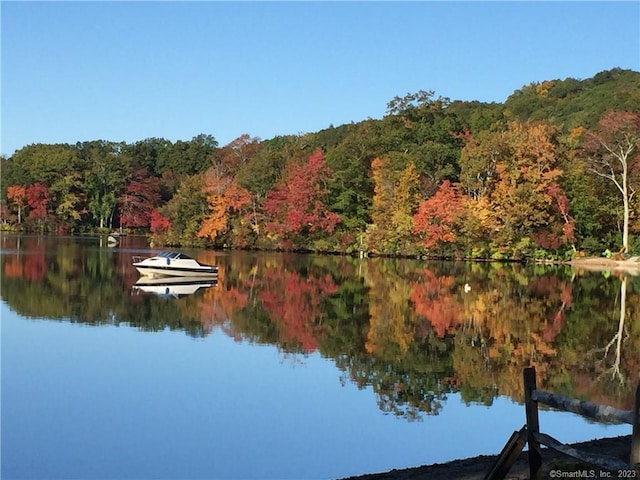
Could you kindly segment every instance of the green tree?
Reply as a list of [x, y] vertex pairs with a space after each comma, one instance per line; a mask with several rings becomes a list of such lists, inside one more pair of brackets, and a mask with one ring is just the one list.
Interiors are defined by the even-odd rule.
[[49, 201], [49, 209], [56, 214], [56, 221], [68, 229], [80, 220], [85, 207], [84, 200], [82, 176], [85, 168], [74, 147], [66, 144], [34, 144], [23, 148], [16, 152], [13, 157], [4, 164], [3, 173], [3, 183], [17, 181], [25, 187], [38, 183], [46, 185], [50, 196]]
[[71, 170], [58, 178], [50, 187], [50, 191], [55, 200], [55, 213], [57, 218], [62, 224], [65, 230], [75, 227], [82, 219], [87, 212], [87, 202], [83, 177], [83, 172], [76, 170]]
[[170, 221], [171, 229], [160, 236], [154, 236], [155, 243], [171, 245], [196, 246], [202, 246], [204, 242], [197, 235], [200, 230], [203, 220], [208, 210], [203, 175], [193, 175], [184, 178], [172, 199], [161, 209], [161, 213]]
[[376, 143], [380, 133], [380, 122], [371, 119], [360, 123], [348, 125], [342, 141], [326, 153], [327, 164], [334, 173], [334, 179], [329, 185], [329, 195], [328, 204], [330, 208], [340, 216], [341, 222], [347, 232], [360, 233], [366, 231], [366, 225], [371, 222], [370, 214], [373, 192], [373, 183], [371, 177], [371, 162], [379, 148]]
[[73, 147], [66, 144], [32, 144], [19, 150], [7, 161], [2, 173], [3, 181], [10, 185], [17, 185], [28, 186], [38, 182], [51, 185], [60, 177], [65, 175], [71, 169], [82, 169]]
[[577, 248], [583, 251], [595, 252], [599, 253], [606, 248], [606, 237], [610, 231], [615, 230], [615, 224], [618, 218], [612, 218], [611, 212], [616, 210], [616, 205], [609, 196], [602, 197], [601, 193], [607, 186], [604, 179], [589, 173], [589, 164], [580, 148], [584, 132], [584, 128], [576, 128], [559, 138], [564, 154], [559, 157], [559, 167], [564, 172], [560, 183], [570, 202], [572, 216], [575, 220], [575, 240]]
[[88, 204], [88, 210], [96, 221], [99, 228], [113, 227], [113, 219], [116, 209], [118, 196], [123, 192], [126, 182], [130, 175], [131, 170], [130, 159], [122, 153], [122, 144], [105, 141], [95, 141], [91, 142], [79, 142], [76, 146], [78, 157], [86, 164], [84, 180]]
[[211, 157], [215, 154], [218, 144], [213, 136], [205, 134], [199, 134], [190, 141], [185, 141], [179, 140], [167, 148], [163, 155], [159, 156], [156, 168], [156, 172], [161, 173], [168, 171], [179, 177], [192, 175], [206, 171], [211, 164]]
[[132, 168], [135, 170], [142, 168], [147, 170], [153, 176], [162, 174], [161, 166], [165, 164], [165, 159], [172, 144], [170, 141], [163, 138], [158, 138], [152, 137], [124, 146], [124, 153], [131, 158]]
[[401, 97], [396, 97], [388, 103], [388, 114], [383, 120], [383, 136], [387, 151], [401, 152], [410, 156], [423, 180], [427, 181], [425, 195], [431, 195], [442, 180], [448, 179], [453, 181], [457, 180], [458, 171], [457, 160], [462, 143], [457, 134], [463, 130], [462, 125], [455, 114], [448, 111], [452, 101], [445, 97], [434, 98], [434, 92], [421, 91]]

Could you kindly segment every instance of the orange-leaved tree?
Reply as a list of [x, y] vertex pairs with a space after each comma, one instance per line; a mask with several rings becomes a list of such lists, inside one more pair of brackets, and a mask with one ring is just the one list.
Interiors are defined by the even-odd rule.
[[373, 223], [369, 229], [369, 243], [372, 251], [390, 253], [405, 253], [412, 241], [413, 215], [419, 203], [420, 177], [413, 161], [400, 154], [389, 154], [383, 157], [376, 157], [371, 164], [374, 193], [372, 203], [371, 217]]
[[496, 165], [497, 181], [491, 197], [496, 216], [497, 238], [506, 244], [513, 244], [535, 235], [539, 229], [545, 229], [552, 221], [552, 202], [547, 189], [558, 180], [563, 172], [557, 167], [556, 146], [553, 129], [545, 124], [528, 124], [515, 122], [510, 124], [508, 130], [504, 134], [508, 154], [498, 160]]
[[[568, 201], [561, 188], [562, 171], [558, 165], [558, 159], [562, 152], [557, 139], [558, 133], [554, 128], [543, 123], [511, 122], [504, 131], [491, 132], [468, 139], [461, 156], [461, 183], [464, 189], [474, 200], [474, 211], [490, 213], [490, 218], [485, 218], [481, 223], [489, 222], [491, 239], [495, 247], [500, 249], [512, 246], [517, 250], [524, 250], [536, 246], [552, 250], [570, 242], [573, 234]], [[491, 209], [479, 208], [483, 205], [488, 205]]]
[[13, 204], [17, 210], [17, 214], [18, 222], [20, 225], [22, 218], [22, 212], [25, 206], [27, 206], [27, 197], [26, 188], [22, 186], [18, 185], [12, 185], [7, 188], [7, 197]]
[[215, 243], [218, 240], [228, 231], [232, 215], [237, 213], [241, 214], [243, 208], [251, 204], [251, 200], [249, 192], [245, 189], [241, 187], [235, 179], [229, 176], [218, 176], [215, 169], [210, 169], [206, 175], [205, 184], [204, 188], [207, 194], [206, 199], [209, 211], [207, 215], [203, 219], [201, 227], [197, 235], [202, 238], [207, 238]]
[[456, 186], [446, 179], [432, 197], [420, 203], [417, 213], [413, 216], [413, 233], [419, 235], [427, 249], [441, 247], [445, 244], [456, 242], [455, 228], [465, 209], [463, 196], [459, 194]]

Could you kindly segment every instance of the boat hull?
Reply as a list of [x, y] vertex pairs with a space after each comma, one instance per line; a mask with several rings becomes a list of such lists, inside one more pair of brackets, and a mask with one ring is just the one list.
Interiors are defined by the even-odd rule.
[[133, 265], [142, 276], [163, 277], [178, 277], [183, 276], [194, 277], [210, 276], [217, 275], [218, 271], [218, 267], [201, 263], [185, 254], [180, 252], [163, 251], [154, 256], [143, 259], [137, 256], [133, 256]]
[[141, 275], [153, 277], [209, 277], [217, 275], [218, 271], [217, 267], [212, 267], [204, 269], [182, 268], [178, 267], [146, 266], [134, 265], [137, 270]]

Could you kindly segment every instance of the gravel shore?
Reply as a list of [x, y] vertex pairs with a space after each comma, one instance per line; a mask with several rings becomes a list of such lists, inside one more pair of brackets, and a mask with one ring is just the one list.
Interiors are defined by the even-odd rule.
[[[412, 468], [351, 477], [342, 480], [483, 480], [485, 476], [492, 468], [497, 459], [497, 456], [481, 456], [438, 464], [428, 465]], [[543, 452], [543, 471], [540, 479], [563, 478], [640, 478], [640, 472], [607, 472], [591, 465], [583, 464], [571, 458], [545, 448]], [[630, 453], [631, 435], [618, 437], [599, 439], [572, 445], [585, 452], [613, 457], [628, 462]], [[506, 478], [510, 480], [522, 480], [529, 479], [527, 453], [525, 450], [511, 468]]]

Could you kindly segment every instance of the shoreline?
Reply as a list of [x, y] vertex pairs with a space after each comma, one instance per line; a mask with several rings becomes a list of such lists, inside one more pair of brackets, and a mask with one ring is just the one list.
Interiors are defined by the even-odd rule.
[[[338, 480], [483, 480], [498, 459], [497, 455], [483, 455], [441, 463], [403, 469], [396, 469], [386, 472], [365, 474], [357, 476], [346, 477]], [[541, 479], [548, 479], [557, 476], [557, 472], [574, 472], [581, 471], [594, 472], [594, 478], [598, 477], [600, 472], [606, 471], [592, 465], [582, 463], [572, 458], [544, 447], [542, 453], [543, 462]], [[603, 438], [572, 444], [570, 445], [588, 453], [610, 456], [628, 462], [631, 448], [631, 435]], [[509, 480], [529, 480], [528, 452], [524, 451], [520, 455], [505, 478]], [[613, 472], [609, 478], [623, 478], [618, 476], [618, 472]]]

